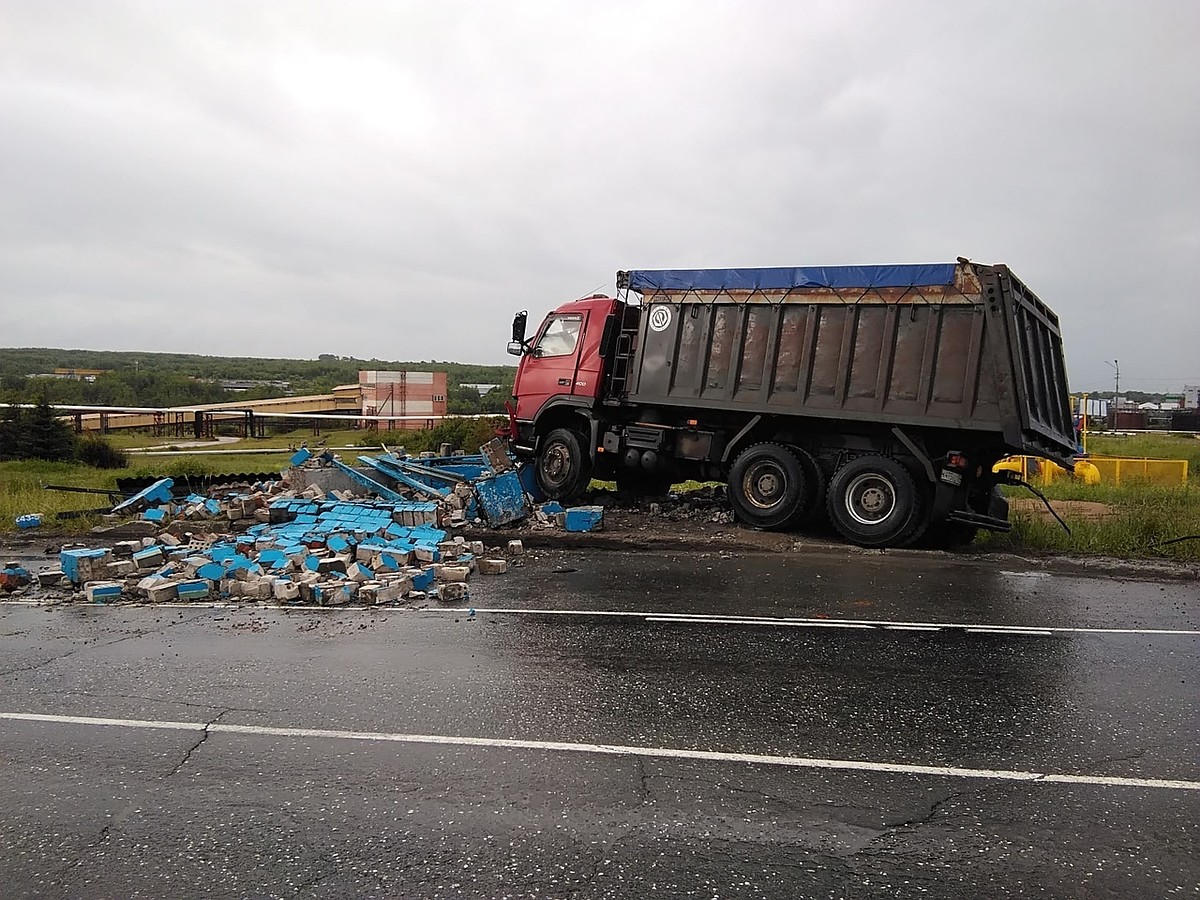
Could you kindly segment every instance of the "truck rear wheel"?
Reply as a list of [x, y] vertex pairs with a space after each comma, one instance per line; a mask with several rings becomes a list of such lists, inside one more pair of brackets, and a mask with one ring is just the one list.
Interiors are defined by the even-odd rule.
[[808, 495], [808, 483], [802, 463], [790, 447], [774, 443], [759, 443], [746, 448], [736, 459], [730, 471], [728, 482], [728, 495], [735, 515], [746, 524], [765, 529], [784, 528], [803, 512]]
[[909, 471], [900, 463], [884, 456], [863, 456], [850, 461], [836, 472], [828, 486], [827, 509], [835, 529], [847, 540], [859, 546], [873, 548], [899, 546], [907, 542], [921, 523], [922, 511], [915, 483]]
[[543, 492], [550, 499], [568, 501], [576, 498], [585, 491], [590, 481], [591, 466], [589, 457], [584, 450], [584, 439], [576, 432], [566, 428], [559, 428], [548, 433], [539, 446], [536, 464], [537, 481]]

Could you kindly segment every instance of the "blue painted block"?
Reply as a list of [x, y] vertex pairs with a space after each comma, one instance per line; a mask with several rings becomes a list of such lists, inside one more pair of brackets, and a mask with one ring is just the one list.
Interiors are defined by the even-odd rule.
[[173, 479], [169, 478], [163, 478], [126, 500], [113, 507], [113, 513], [136, 510], [145, 506], [153, 506], [169, 502], [171, 498], [171, 490], [174, 484]]
[[300, 448], [290, 459], [290, 464], [293, 466], [299, 466], [311, 458], [312, 454], [307, 448]]
[[351, 548], [351, 544], [344, 536], [338, 535], [332, 535], [326, 543], [328, 549], [336, 553], [341, 553]]
[[162, 507], [146, 509], [142, 514], [144, 520], [156, 523], [162, 523], [167, 517], [166, 510]]
[[524, 490], [517, 472], [511, 471], [502, 474], [481, 478], [475, 481], [474, 486], [476, 498], [489, 525], [494, 527], [522, 520], [530, 514]]
[[86, 589], [86, 595], [93, 603], [101, 604], [121, 599], [122, 587], [121, 583], [107, 582], [97, 583], [89, 584]]
[[133, 561], [140, 567], [146, 567], [159, 564], [165, 560], [164, 548], [156, 545], [133, 553], [132, 556]]
[[526, 494], [536, 503], [542, 502], [546, 499], [545, 495], [537, 481], [536, 474], [536, 467], [533, 465], [524, 465], [518, 471], [518, 475], [522, 487]]
[[236, 555], [236, 550], [227, 544], [219, 544], [214, 544], [208, 552], [208, 556], [215, 562], [221, 562], [231, 558]]
[[219, 502], [215, 499], [207, 499], [204, 504], [206, 511], [210, 514], [215, 516], [221, 514], [221, 507]]
[[412, 576], [413, 584], [414, 589], [424, 591], [428, 590], [434, 583], [435, 577], [433, 568], [429, 567], [421, 570], [420, 572]]
[[243, 570], [251, 571], [258, 568], [256, 563], [247, 557], [240, 554], [237, 554], [223, 561], [227, 572], [231, 572]]
[[428, 525], [421, 525], [412, 529], [410, 536], [413, 540], [429, 543], [435, 545], [446, 540], [447, 533], [443, 531]]
[[601, 528], [603, 519], [603, 507], [597, 506], [583, 506], [569, 509], [565, 511], [565, 529], [569, 532], [589, 532]]
[[197, 568], [197, 575], [201, 578], [211, 581], [218, 581], [225, 576], [225, 569], [220, 563], [212, 562]]
[[380, 555], [380, 563], [381, 567], [392, 571], [398, 571], [407, 565], [407, 557], [397, 555], [395, 552], [384, 551]]
[[177, 588], [179, 600], [197, 600], [207, 598], [210, 594], [211, 586], [208, 581], [201, 579], [180, 582]]

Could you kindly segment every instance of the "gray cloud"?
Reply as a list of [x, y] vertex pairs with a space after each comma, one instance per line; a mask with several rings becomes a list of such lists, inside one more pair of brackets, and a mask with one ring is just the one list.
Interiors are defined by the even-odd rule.
[[534, 316], [611, 280], [617, 268], [939, 261], [961, 255], [1010, 265], [1063, 317], [1072, 384], [1079, 390], [1109, 385], [1114, 356], [1131, 388], [1166, 389], [1200, 381], [1200, 312], [1187, 287], [1199, 254], [1200, 75], [1192, 61], [1200, 7], [1178, 3], [520, 3], [97, 3], [61, 1], [0, 9], [0, 285], [1, 343], [304, 357], [324, 352], [370, 357], [500, 362], [512, 310], [527, 307]]

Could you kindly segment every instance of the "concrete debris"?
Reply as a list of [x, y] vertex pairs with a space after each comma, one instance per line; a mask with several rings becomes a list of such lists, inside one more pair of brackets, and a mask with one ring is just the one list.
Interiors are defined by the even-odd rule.
[[603, 525], [604, 506], [593, 505], [565, 508], [556, 501], [550, 501], [535, 507], [534, 520], [537, 525], [573, 533], [584, 533], [602, 529]]
[[616, 493], [597, 491], [588, 498], [591, 504], [602, 506], [606, 509], [638, 512], [645, 515], [670, 521], [696, 521], [714, 524], [732, 524], [735, 520], [723, 485], [711, 485], [692, 490], [674, 493], [652, 500], [627, 500]]
[[[60, 554], [60, 569], [37, 576], [40, 583], [48, 587], [67, 579], [89, 603], [108, 603], [125, 600], [155, 603], [218, 600], [327, 606], [388, 604], [434, 596], [447, 603], [468, 598], [467, 582], [477, 569], [491, 574], [504, 571], [508, 561], [492, 556], [480, 567], [473, 549], [481, 543], [448, 538], [447, 532], [426, 521], [412, 521], [411, 504], [396, 504], [375, 500], [317, 500], [283, 495], [269, 502], [272, 522], [214, 519], [204, 525], [212, 532], [188, 532], [180, 521], [149, 542], [122, 541], [110, 548], [65, 548]], [[243, 527], [235, 532], [224, 530], [234, 523]]]
[[33, 579], [30, 573], [17, 562], [8, 562], [0, 572], [0, 591], [10, 593], [31, 583]]
[[[494, 446], [488, 457], [456, 455], [415, 460], [393, 453], [360, 458], [371, 475], [348, 466], [328, 452], [315, 457], [305, 447], [292, 458], [296, 464], [277, 480], [214, 487], [206, 494], [175, 494], [172, 479], [162, 479], [114, 508], [158, 526], [156, 536], [116, 542], [111, 548], [67, 547], [60, 553], [60, 568], [38, 575], [39, 584], [50, 586], [67, 581], [89, 603], [109, 603], [121, 600], [156, 603], [219, 600], [328, 606], [385, 604], [434, 598], [454, 603], [468, 598], [468, 582], [473, 573], [502, 574], [508, 560], [480, 542], [451, 536], [447, 529], [475, 520], [493, 527], [525, 518], [530, 511], [515, 467], [497, 472], [490, 461], [498, 451]], [[509, 543], [509, 555], [523, 554], [520, 540]]]

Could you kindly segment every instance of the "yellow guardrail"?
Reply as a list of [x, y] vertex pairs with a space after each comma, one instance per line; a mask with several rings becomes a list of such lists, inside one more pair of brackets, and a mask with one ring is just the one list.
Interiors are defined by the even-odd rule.
[[[1074, 478], [1089, 484], [1103, 483], [1112, 484], [1134, 481], [1167, 486], [1186, 485], [1188, 477], [1188, 460], [1089, 456], [1076, 462]], [[1004, 470], [1018, 472], [1024, 480], [1048, 483], [1063, 477], [1071, 477], [1066, 470], [1054, 463], [1038, 457], [1028, 456], [1013, 456], [1000, 461], [992, 470], [998, 472]]]

